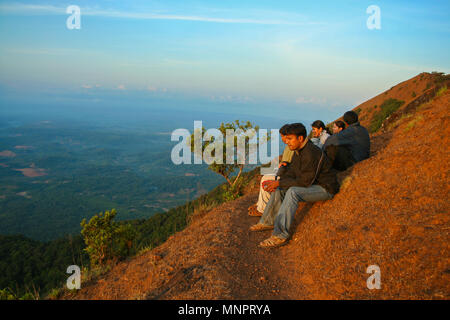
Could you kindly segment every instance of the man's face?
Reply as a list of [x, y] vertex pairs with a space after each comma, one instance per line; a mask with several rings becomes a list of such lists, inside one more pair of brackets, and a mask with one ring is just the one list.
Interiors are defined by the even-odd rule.
[[286, 142], [285, 142], [288, 146], [290, 150], [296, 150], [300, 148], [304, 141], [304, 137], [302, 136], [297, 136], [293, 134], [289, 134], [285, 136]]
[[338, 127], [335, 123], [333, 126], [333, 133], [335, 134], [343, 130], [341, 129], [343, 128]]
[[319, 137], [323, 129], [322, 128], [318, 128], [312, 127], [313, 138], [314, 136], [315, 138]]

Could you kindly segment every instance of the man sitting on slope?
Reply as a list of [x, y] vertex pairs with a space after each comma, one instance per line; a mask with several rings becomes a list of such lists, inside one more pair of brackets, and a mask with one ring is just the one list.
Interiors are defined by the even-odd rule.
[[[270, 193], [267, 191], [265, 191], [265, 184], [269, 181], [276, 180], [283, 175], [287, 167], [291, 161], [294, 152], [290, 150], [288, 146], [286, 146], [281, 157], [279, 166], [277, 169], [277, 171], [272, 174], [267, 174], [262, 177], [260, 183], [260, 189], [257, 203], [248, 208], [249, 214], [251, 216], [255, 216], [260, 217], [263, 213], [266, 206], [270, 198]], [[279, 130], [280, 135], [283, 142], [286, 143], [285, 140], [286, 131], [290, 124], [284, 124]]]
[[260, 231], [274, 229], [271, 237], [260, 243], [260, 247], [276, 247], [285, 244], [290, 235], [289, 230], [295, 215], [299, 201], [312, 202], [331, 199], [339, 190], [339, 186], [336, 179], [336, 171], [331, 167], [331, 163], [328, 158], [322, 150], [307, 139], [306, 129], [302, 123], [296, 123], [290, 125], [287, 130], [285, 139], [288, 146], [294, 153], [290, 164], [287, 169], [287, 172], [281, 176], [279, 180], [266, 182], [266, 191], [271, 192], [270, 199], [258, 224], [254, 225], [249, 229], [252, 231]]
[[353, 111], [349, 111], [344, 114], [343, 118], [348, 127], [340, 132], [329, 137], [324, 144], [323, 148], [333, 164], [333, 168], [342, 171], [362, 160], [369, 158], [370, 152], [370, 139], [369, 134], [366, 128], [360, 125], [358, 121], [358, 115]]

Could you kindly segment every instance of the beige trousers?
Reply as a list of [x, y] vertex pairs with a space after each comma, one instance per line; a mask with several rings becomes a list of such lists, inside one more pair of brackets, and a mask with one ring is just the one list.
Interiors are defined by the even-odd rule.
[[261, 213], [263, 213], [265, 209], [266, 205], [270, 199], [271, 193], [264, 190], [261, 184], [265, 181], [271, 180], [275, 180], [276, 176], [274, 175], [264, 175], [261, 179], [260, 186], [260, 190], [257, 205], [257, 210]]

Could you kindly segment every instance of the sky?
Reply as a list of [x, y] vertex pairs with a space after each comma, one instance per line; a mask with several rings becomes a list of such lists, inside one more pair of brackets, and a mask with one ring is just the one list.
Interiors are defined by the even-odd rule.
[[[195, 0], [171, 1], [59, 0], [55, 1], [0, 1], [0, 109], [21, 103], [56, 104], [60, 106], [80, 105], [125, 108], [136, 105], [173, 110], [215, 111], [248, 116], [255, 114], [286, 119], [297, 118], [333, 120], [346, 111], [389, 88], [422, 72], [450, 72], [450, 47], [450, 1], [335, 1], [289, 1]], [[70, 4], [80, 7], [80, 29], [69, 29], [66, 22], [70, 16], [65, 10]], [[374, 4], [380, 8], [380, 29], [369, 29], [366, 24], [371, 15], [366, 9]]]

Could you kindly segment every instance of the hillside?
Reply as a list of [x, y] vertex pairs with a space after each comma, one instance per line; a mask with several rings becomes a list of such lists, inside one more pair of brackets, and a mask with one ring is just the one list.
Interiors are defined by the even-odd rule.
[[[356, 107], [363, 125], [370, 127], [385, 112], [379, 128], [373, 131], [371, 157], [341, 174], [342, 189], [332, 200], [313, 204], [301, 204], [298, 209], [291, 241], [281, 248], [269, 250], [259, 248], [257, 244], [271, 233], [250, 233], [247, 228], [258, 220], [247, 215], [247, 208], [257, 199], [257, 190], [253, 187], [241, 198], [225, 203], [196, 219], [186, 228], [172, 236], [163, 244], [134, 258], [116, 265], [104, 276], [89, 283], [82, 284], [82, 289], [75, 294], [65, 294], [64, 299], [450, 299], [449, 231], [449, 174], [450, 94], [447, 88], [449, 78], [441, 74], [423, 73], [402, 83]], [[377, 264], [381, 270], [381, 290], [368, 290], [366, 267]], [[385, 102], [390, 99], [404, 102], [393, 108], [387, 108]]]

